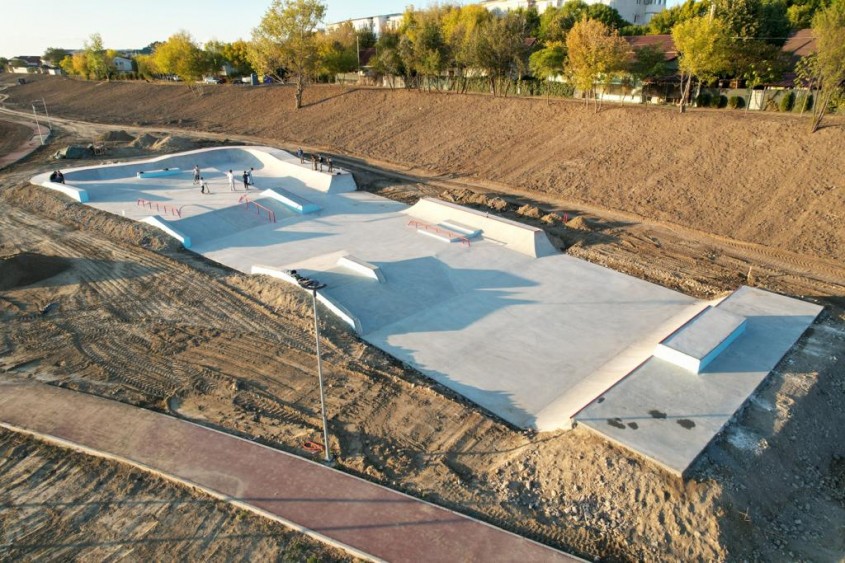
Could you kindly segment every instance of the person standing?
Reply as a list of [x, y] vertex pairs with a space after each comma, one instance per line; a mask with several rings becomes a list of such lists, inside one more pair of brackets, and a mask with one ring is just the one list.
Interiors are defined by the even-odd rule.
[[327, 160], [328, 167], [328, 171], [329, 173], [333, 173], [333, 163], [331, 158], [329, 157]]
[[209, 194], [211, 193], [207, 183], [206, 182], [203, 177], [200, 177], [199, 180], [201, 187], [201, 193], [204, 194]]
[[230, 190], [231, 191], [236, 191], [234, 180], [234, 175], [232, 170], [230, 169], [227, 173], [227, 179], [229, 184]]
[[253, 174], [254, 168], [252, 167], [247, 171], [248, 179], [248, 185], [255, 187], [254, 181]]
[[245, 170], [244, 169], [242, 176], [243, 183], [245, 192], [246, 191], [248, 191], [249, 187], [249, 173]]
[[320, 172], [324, 171], [323, 170], [324, 157], [322, 155], [318, 155], [319, 169]]
[[198, 165], [195, 165], [193, 169], [193, 182], [195, 185], [200, 183], [201, 177], [200, 169]]
[[300, 159], [300, 163], [303, 164], [304, 164], [304, 153], [301, 147], [299, 147], [297, 151], [297, 154]]
[[312, 166], [313, 170], [317, 171], [317, 159], [316, 155], [312, 154], [311, 156]]

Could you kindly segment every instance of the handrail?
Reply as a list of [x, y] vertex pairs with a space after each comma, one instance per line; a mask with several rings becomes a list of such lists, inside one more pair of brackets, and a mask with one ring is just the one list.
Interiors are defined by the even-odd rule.
[[251, 204], [255, 206], [258, 214], [260, 217], [262, 209], [267, 212], [268, 220], [276, 224], [276, 215], [274, 211], [256, 202], [248, 200], [248, 194], [244, 194], [239, 198], [238, 203], [244, 203], [247, 209], [249, 209], [249, 205]]
[[470, 240], [465, 236], [455, 232], [418, 220], [413, 219], [409, 221], [408, 225], [418, 228], [422, 228], [427, 231], [434, 232], [442, 235], [446, 235], [451, 239], [456, 239], [468, 247], [472, 246]]
[[182, 206], [178, 207], [172, 206], [172, 205], [168, 207], [168, 205], [139, 198], [136, 203], [139, 206], [144, 206], [148, 207], [152, 210], [154, 204], [156, 209], [159, 212], [163, 211], [165, 214], [169, 213], [176, 216], [180, 218], [182, 217]]

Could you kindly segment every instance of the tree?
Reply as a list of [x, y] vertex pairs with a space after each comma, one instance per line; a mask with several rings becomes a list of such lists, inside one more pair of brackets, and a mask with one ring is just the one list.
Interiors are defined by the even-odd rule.
[[[95, 33], [90, 36], [89, 40], [85, 42], [83, 51], [85, 58], [85, 63], [87, 70], [86, 75], [99, 81], [108, 77], [108, 66], [104, 49], [102, 39], [99, 33]], [[74, 68], [79, 66], [74, 62]]]
[[0, 57], [0, 72], [5, 71], [6, 68], [9, 63], [9, 59], [5, 57]]
[[237, 75], [244, 75], [252, 73], [254, 70], [249, 61], [248, 55], [249, 51], [249, 46], [247, 42], [240, 39], [231, 43], [227, 43], [223, 45], [222, 53], [227, 62], [231, 65], [233, 72]]
[[466, 77], [466, 72], [475, 62], [475, 39], [478, 28], [494, 16], [487, 10], [476, 3], [461, 7], [453, 7], [447, 8], [441, 19], [441, 23], [443, 30], [443, 36], [449, 57], [448, 66], [458, 71], [458, 79], [455, 84], [461, 91], [465, 91], [468, 84]]
[[[531, 54], [529, 58], [529, 68], [533, 76], [539, 79], [546, 81], [563, 73], [566, 56], [566, 48], [564, 44], [560, 42], [549, 42], [541, 49]], [[550, 100], [547, 95], [547, 102]]]
[[46, 49], [42, 59], [48, 62], [51, 66], [56, 67], [60, 66], [62, 60], [69, 54], [66, 50], [59, 48], [50, 47]]
[[371, 63], [375, 71], [383, 76], [389, 77], [388, 78], [391, 89], [395, 86], [394, 77], [405, 73], [401, 58], [398, 50], [400, 38], [398, 33], [391, 31], [386, 31], [381, 34], [376, 44], [376, 58]]
[[609, 85], [612, 79], [624, 72], [630, 57], [630, 47], [626, 41], [600, 21], [584, 18], [574, 26], [567, 35], [566, 46], [568, 52], [567, 73], [574, 86], [587, 94], [586, 101], [592, 96], [594, 100], [596, 113], [600, 108], [599, 102], [596, 102], [596, 84], [601, 83], [605, 87]]
[[708, 13], [709, 5], [707, 2], [692, 0], [685, 0], [684, 3], [663, 10], [654, 15], [647, 25], [648, 34], [669, 34], [677, 24], [694, 18], [704, 16]]
[[689, 96], [692, 78], [697, 78], [699, 92], [702, 84], [714, 80], [719, 73], [728, 69], [730, 57], [730, 40], [726, 26], [718, 18], [702, 17], [696, 17], [677, 24], [672, 30], [672, 37], [679, 56], [678, 64], [681, 75], [681, 98], [679, 104], [679, 111], [684, 113], [687, 100]]
[[817, 13], [813, 19], [812, 31], [816, 40], [817, 50], [812, 68], [820, 88], [817, 102], [813, 105], [811, 131], [815, 132], [819, 128], [830, 103], [843, 94], [843, 82], [845, 82], [845, 1], [834, 2], [827, 8]]
[[224, 66], [228, 61], [225, 52], [227, 44], [213, 39], [208, 41], [204, 44], [202, 56], [203, 60], [203, 72], [213, 76], [218, 76]]
[[152, 56], [155, 66], [159, 73], [177, 76], [187, 83], [192, 83], [200, 79], [207, 68], [207, 62], [204, 54], [187, 31], [177, 32], [156, 48]]
[[371, 26], [369, 27], [365, 27], [356, 31], [358, 41], [357, 46], [358, 49], [365, 49], [370, 48], [376, 46], [377, 38]]
[[333, 77], [337, 74], [351, 72], [357, 69], [358, 60], [357, 45], [358, 36], [351, 22], [347, 21], [327, 32], [317, 33], [317, 44], [321, 73]]
[[288, 72], [296, 77], [295, 108], [300, 110], [306, 80], [312, 76], [318, 65], [317, 47], [315, 35], [316, 28], [324, 19], [326, 6], [318, 0], [273, 0], [272, 4], [263, 17], [258, 27], [253, 30], [250, 61], [256, 69], [265, 72], [275, 72], [280, 65]]
[[523, 15], [513, 12], [509, 12], [502, 16], [493, 18], [486, 21], [476, 29], [473, 39], [474, 66], [484, 70], [489, 80], [491, 93], [495, 96], [500, 94], [507, 95], [510, 84], [509, 76], [513, 74], [520, 78], [527, 66], [527, 48], [525, 42], [525, 19]]
[[633, 57], [631, 60], [628, 71], [634, 78], [641, 81], [646, 78], [662, 76], [666, 74], [667, 69], [665, 53], [659, 45], [646, 45], [640, 48], [634, 50]]
[[793, 0], [789, 2], [787, 9], [787, 16], [790, 26], [794, 29], [805, 29], [810, 27], [816, 13], [830, 5], [830, 0]]
[[[785, 54], [778, 47], [760, 40], [736, 41], [735, 46], [732, 50], [732, 74], [744, 80], [749, 91], [749, 96], [745, 107], [747, 112], [751, 103], [752, 92], [758, 85], [779, 81], [787, 67]], [[765, 91], [761, 103], [761, 108], [765, 108]]]

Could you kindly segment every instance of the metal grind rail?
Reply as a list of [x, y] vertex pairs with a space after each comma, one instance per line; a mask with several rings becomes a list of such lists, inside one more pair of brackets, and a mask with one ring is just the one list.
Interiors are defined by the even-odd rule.
[[408, 225], [441, 235], [446, 236], [451, 240], [457, 240], [468, 247], [472, 246], [470, 240], [465, 236], [455, 232], [418, 220], [410, 220]]
[[249, 200], [246, 194], [239, 198], [238, 203], [244, 203], [247, 210], [248, 210], [250, 205], [256, 206], [256, 212], [260, 217], [262, 211], [266, 212], [269, 223], [270, 222], [276, 223], [276, 215], [274, 211], [256, 202]]
[[136, 202], [138, 206], [147, 207], [152, 210], [154, 205], [156, 211], [176, 216], [180, 218], [182, 217], [182, 207], [176, 207], [172, 205], [168, 206], [167, 204], [155, 202], [143, 199], [138, 199]]

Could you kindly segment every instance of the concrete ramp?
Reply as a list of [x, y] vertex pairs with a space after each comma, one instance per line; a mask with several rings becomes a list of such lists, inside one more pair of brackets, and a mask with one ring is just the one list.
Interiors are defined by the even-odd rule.
[[453, 229], [471, 233], [471, 236], [477, 236], [480, 231], [482, 239], [502, 244], [507, 248], [531, 257], [541, 257], [554, 255], [559, 253], [551, 243], [543, 230], [538, 228], [490, 215], [483, 212], [433, 198], [424, 198], [403, 212], [412, 217], [433, 225], [460, 225]]

